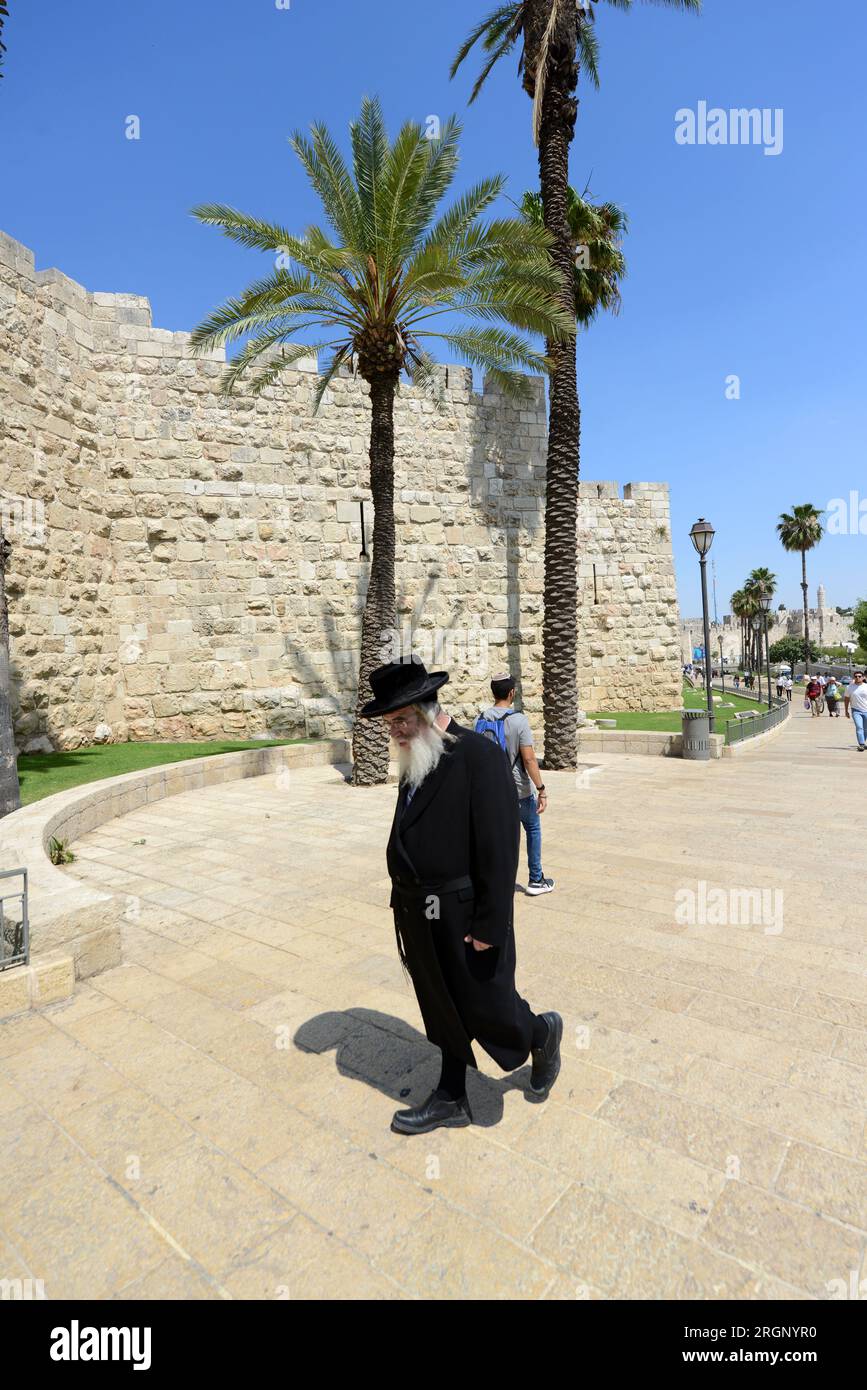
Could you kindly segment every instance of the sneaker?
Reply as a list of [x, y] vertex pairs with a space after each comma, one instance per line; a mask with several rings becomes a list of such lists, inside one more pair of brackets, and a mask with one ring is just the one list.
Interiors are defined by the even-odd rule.
[[530, 879], [526, 891], [528, 895], [534, 896], [550, 892], [554, 889], [554, 879], [543, 877], [538, 880]]

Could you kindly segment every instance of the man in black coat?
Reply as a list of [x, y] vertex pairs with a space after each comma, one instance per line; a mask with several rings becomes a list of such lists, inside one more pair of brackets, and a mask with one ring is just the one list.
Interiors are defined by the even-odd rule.
[[519, 854], [519, 816], [514, 784], [507, 760], [498, 746], [452, 720], [440, 710], [435, 693], [449, 678], [445, 672], [429, 673], [416, 659], [381, 666], [369, 676], [375, 698], [361, 709], [363, 717], [383, 716], [396, 743], [401, 776], [398, 799], [387, 851], [398, 952], [412, 979], [428, 1039], [442, 1050], [440, 1083], [422, 1105], [395, 1113], [391, 1128], [402, 1133], [423, 1133], [440, 1126], [459, 1127], [473, 1121], [466, 1094], [466, 1066], [477, 1067], [471, 1044], [474, 1038], [506, 1072], [522, 1066], [532, 1052], [531, 1091], [545, 1097], [560, 1070], [561, 1016], [553, 1012], [536, 1016], [515, 990], [515, 944], [513, 926], [513, 901]]

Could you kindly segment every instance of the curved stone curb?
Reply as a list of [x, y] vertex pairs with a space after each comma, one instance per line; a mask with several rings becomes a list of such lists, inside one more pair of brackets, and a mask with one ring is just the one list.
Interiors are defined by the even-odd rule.
[[335, 739], [306, 744], [261, 747], [168, 764], [90, 783], [44, 799], [9, 815], [0, 822], [0, 868], [28, 868], [31, 965], [0, 972], [0, 1017], [65, 997], [71, 992], [74, 979], [82, 979], [120, 963], [124, 897], [97, 890], [61, 871], [48, 859], [48, 846], [52, 836], [69, 843], [119, 816], [168, 796], [243, 778], [261, 776], [286, 768], [345, 763], [351, 760], [349, 740]]
[[723, 751], [723, 756], [728, 757], [740, 756], [747, 751], [763, 745], [769, 740], [779, 735], [782, 731], [790, 726], [792, 717], [791, 714], [777, 725], [761, 734], [756, 735], [730, 745], [726, 745]]
[[[649, 756], [682, 757], [682, 733], [678, 731], [638, 730], [610, 730], [598, 727], [590, 730], [578, 729], [578, 753], [616, 753]], [[718, 759], [723, 754], [724, 736], [716, 733], [709, 736], [711, 759]]]

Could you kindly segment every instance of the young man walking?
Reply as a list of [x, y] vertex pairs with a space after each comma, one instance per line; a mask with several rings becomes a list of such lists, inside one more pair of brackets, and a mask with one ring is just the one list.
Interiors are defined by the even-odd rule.
[[499, 743], [508, 759], [517, 794], [520, 818], [526, 833], [529, 876], [527, 895], [536, 896], [554, 890], [554, 880], [543, 875], [541, 859], [542, 836], [540, 818], [547, 807], [548, 797], [534, 751], [532, 730], [526, 715], [514, 710], [516, 682], [509, 674], [494, 677], [491, 682], [493, 704], [483, 711], [475, 726], [476, 731]]
[[851, 714], [855, 727], [858, 751], [864, 751], [867, 746], [867, 682], [863, 671], [854, 671], [853, 679], [845, 689], [845, 710], [847, 718]]

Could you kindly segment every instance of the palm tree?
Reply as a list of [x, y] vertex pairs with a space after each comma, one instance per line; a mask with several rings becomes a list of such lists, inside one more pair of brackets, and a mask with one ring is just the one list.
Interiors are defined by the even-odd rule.
[[[360, 670], [353, 739], [354, 781], [365, 786], [386, 780], [389, 742], [382, 722], [359, 719], [357, 710], [369, 697], [367, 677], [381, 661], [384, 634], [395, 630], [394, 401], [403, 372], [429, 388], [434, 382], [433, 363], [423, 342], [439, 338], [466, 362], [485, 369], [492, 381], [513, 394], [526, 389], [521, 370], [545, 371], [550, 363], [526, 338], [527, 331], [555, 339], [570, 332], [571, 320], [560, 307], [561, 283], [549, 257], [550, 236], [521, 218], [481, 221], [481, 215], [503, 191], [503, 177], [484, 178], [438, 215], [438, 209], [457, 172], [460, 126], [453, 117], [433, 142], [418, 124], [406, 123], [391, 144], [378, 100], [365, 99], [359, 118], [351, 123], [352, 169], [325, 125], [313, 125], [310, 140], [297, 133], [290, 142], [321, 202], [333, 235], [313, 225], [302, 235], [220, 204], [201, 205], [192, 211], [205, 224], [219, 227], [231, 240], [261, 251], [280, 252], [278, 268], [214, 311], [192, 334], [192, 348], [199, 353], [247, 336], [248, 340], [225, 374], [221, 387], [227, 395], [258, 361], [248, 387], [256, 395], [312, 350], [326, 355], [315, 401], [316, 409], [339, 368], [352, 364], [370, 389], [370, 487], [374, 505], [373, 552], [362, 623]], [[312, 329], [319, 341], [299, 345], [292, 336]], [[450, 317], [442, 332], [433, 331], [444, 315]]]
[[742, 588], [732, 593], [730, 601], [733, 615], [738, 618], [740, 625], [741, 655], [741, 667], [745, 669], [747, 664], [747, 657], [746, 626], [748, 601]]
[[20, 795], [11, 712], [11, 692], [8, 611], [6, 596], [5, 577], [11, 547], [0, 526], [0, 818], [20, 808]]
[[[587, 201], [570, 186], [568, 190], [568, 214], [572, 244], [572, 278], [574, 286], [574, 313], [580, 327], [587, 328], [603, 309], [615, 314], [619, 313], [621, 304], [620, 283], [626, 274], [626, 262], [620, 245], [628, 226], [626, 214], [615, 203], [607, 202], [596, 205]], [[542, 197], [539, 192], [526, 192], [520, 207], [524, 216], [538, 225], [544, 225]]]
[[[533, 134], [538, 150], [544, 224], [553, 237], [552, 257], [563, 278], [565, 298], [571, 309], [574, 251], [569, 216], [569, 154], [576, 127], [578, 68], [582, 65], [594, 86], [599, 86], [598, 47], [593, 24], [595, 0], [506, 0], [475, 26], [461, 47], [451, 67], [452, 77], [478, 43], [485, 58], [469, 99], [475, 101], [495, 65], [521, 43], [519, 66], [523, 88], [533, 103]], [[577, 755], [577, 514], [580, 420], [577, 383], [575, 334], [555, 345], [549, 392], [549, 428], [546, 491], [543, 644], [543, 707], [546, 767], [555, 768], [575, 767]], [[698, 11], [702, 0], [652, 0], [684, 9]], [[607, 0], [614, 8], [629, 9], [633, 0]]]
[[822, 514], [812, 503], [792, 507], [791, 513], [781, 513], [777, 526], [777, 532], [784, 549], [789, 552], [800, 552], [802, 561], [802, 582], [804, 625], [804, 656], [805, 664], [809, 664], [809, 617], [808, 588], [806, 566], [806, 553], [818, 544], [824, 533], [820, 518]]
[[[762, 616], [764, 612], [762, 601], [765, 596], [771, 601], [776, 590], [776, 576], [765, 567], [758, 567], [751, 571], [744, 585], [744, 591], [752, 600], [752, 615]], [[767, 654], [763, 652], [764, 640], [764, 623], [758, 629], [754, 629], [754, 648], [758, 658], [757, 664], [760, 671], [764, 664], [764, 658]]]

